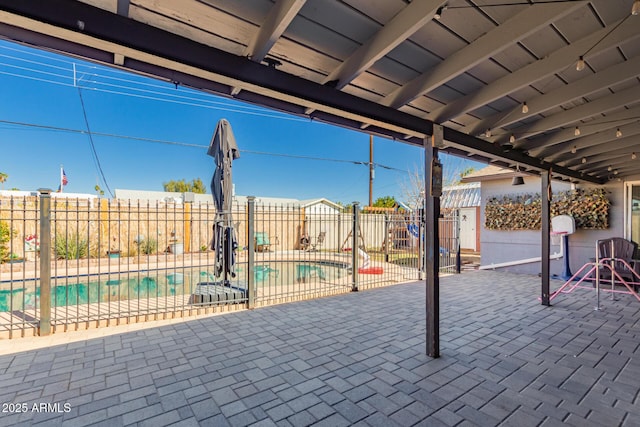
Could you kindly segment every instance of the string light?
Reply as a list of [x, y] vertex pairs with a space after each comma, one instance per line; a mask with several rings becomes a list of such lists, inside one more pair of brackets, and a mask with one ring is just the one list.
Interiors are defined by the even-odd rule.
[[632, 6], [631, 14], [635, 16], [638, 16], [636, 15], [640, 14], [640, 0], [634, 0], [634, 2]]
[[[576, 71], [583, 71], [586, 65], [584, 59], [584, 57], [622, 24], [631, 15], [627, 15], [626, 17], [613, 27], [601, 38], [592, 46], [585, 52], [581, 55], [576, 63]], [[638, 14], [640, 11], [640, 4], [636, 5], [636, 3], [640, 3], [640, 0], [635, 0], [632, 9], [632, 14]]]
[[510, 143], [514, 143], [516, 139], [514, 134], [511, 134], [509, 141]]
[[635, 152], [632, 152], [631, 157], [632, 160], [635, 160], [637, 157]]
[[612, 170], [612, 166], [609, 166], [607, 169], [608, 172], [611, 172]]
[[583, 157], [581, 161], [583, 165], [584, 164], [588, 161], [587, 160], [586, 157]]
[[522, 106], [522, 113], [525, 114], [529, 112], [529, 108], [526, 102], [524, 102]]
[[577, 136], [579, 136], [581, 134], [580, 130], [578, 126], [576, 126], [574, 131], [574, 135]]
[[442, 15], [443, 12], [446, 7], [446, 5], [444, 6], [439, 7], [434, 15], [434, 19], [439, 20], [441, 19]]
[[616, 133], [616, 137], [618, 138], [622, 137], [622, 133], [620, 129], [621, 128], [617, 128]]
[[491, 130], [489, 127], [485, 132], [485, 136], [488, 138], [490, 138], [492, 134], [491, 131]]
[[571, 153], [574, 154], [577, 152], [577, 146], [574, 145], [571, 150]]

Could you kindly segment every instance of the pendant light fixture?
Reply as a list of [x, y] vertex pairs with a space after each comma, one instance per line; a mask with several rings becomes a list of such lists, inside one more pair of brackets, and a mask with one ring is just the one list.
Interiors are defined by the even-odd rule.
[[[515, 186], [520, 185], [524, 185], [525, 182], [524, 181], [523, 176], [519, 175], [517, 175], [512, 178], [512, 185]], [[516, 171], [518, 174], [520, 173], [519, 166], [518, 164], [516, 170]]]

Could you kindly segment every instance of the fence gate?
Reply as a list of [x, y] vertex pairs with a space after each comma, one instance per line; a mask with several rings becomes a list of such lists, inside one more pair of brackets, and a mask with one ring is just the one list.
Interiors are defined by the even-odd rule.
[[440, 273], [454, 273], [459, 272], [459, 265], [460, 261], [459, 257], [460, 241], [460, 216], [458, 210], [448, 210], [443, 212], [439, 220], [440, 257]]

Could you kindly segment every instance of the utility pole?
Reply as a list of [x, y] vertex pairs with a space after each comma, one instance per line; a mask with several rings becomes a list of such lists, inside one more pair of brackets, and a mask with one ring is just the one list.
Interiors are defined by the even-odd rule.
[[372, 207], [373, 203], [373, 183], [375, 175], [373, 159], [373, 135], [370, 135], [369, 144], [369, 149], [370, 153], [369, 158], [369, 207]]

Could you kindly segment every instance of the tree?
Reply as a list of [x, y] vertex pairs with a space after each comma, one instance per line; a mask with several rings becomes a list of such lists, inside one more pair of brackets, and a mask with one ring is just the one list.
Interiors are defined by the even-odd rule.
[[460, 183], [462, 179], [468, 175], [469, 175], [474, 172], [475, 172], [476, 169], [473, 167], [468, 167], [459, 173], [460, 181], [459, 181]]
[[[403, 200], [406, 201], [407, 205], [413, 208], [422, 208], [425, 185], [424, 167], [415, 166], [413, 171], [408, 171], [408, 180], [401, 183], [401, 185]], [[448, 175], [449, 177], [443, 184], [445, 187], [460, 184], [462, 178], [470, 174], [476, 170], [474, 167], [468, 167], [458, 171], [454, 170]]]
[[408, 181], [401, 182], [401, 186], [403, 197], [403, 199], [408, 206], [415, 209], [422, 207], [423, 203], [424, 188], [425, 184], [424, 177], [424, 169], [416, 166], [413, 171], [408, 171]]
[[0, 173], [0, 182], [2, 185], [3, 190], [4, 188], [4, 184], [7, 180], [8, 178], [8, 174], [1, 172]]
[[183, 179], [177, 181], [173, 180], [163, 183], [164, 191], [171, 192], [180, 192], [178, 193], [191, 192], [201, 194], [206, 194], [206, 189], [201, 179], [199, 178], [194, 178], [191, 182], [187, 182]]
[[398, 204], [396, 200], [393, 196], [383, 196], [385, 197], [380, 197], [375, 200], [373, 204], [374, 207], [393, 208], [397, 206]]

